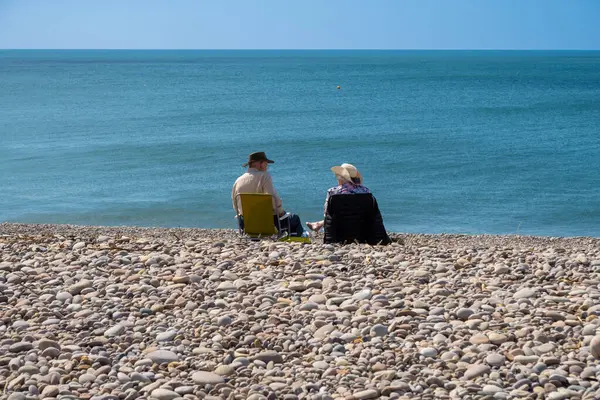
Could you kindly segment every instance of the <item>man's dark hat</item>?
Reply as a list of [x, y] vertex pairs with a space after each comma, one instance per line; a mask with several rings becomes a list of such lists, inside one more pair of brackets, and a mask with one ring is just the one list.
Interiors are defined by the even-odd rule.
[[260, 161], [266, 161], [271, 164], [275, 162], [274, 161], [267, 158], [265, 152], [254, 152], [249, 155], [248, 162], [242, 165], [243, 167], [247, 167], [250, 163]]

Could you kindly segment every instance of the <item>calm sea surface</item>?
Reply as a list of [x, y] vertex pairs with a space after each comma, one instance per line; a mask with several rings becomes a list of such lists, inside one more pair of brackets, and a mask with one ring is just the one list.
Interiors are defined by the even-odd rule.
[[263, 150], [276, 161], [270, 170], [287, 210], [298, 213], [303, 221], [320, 220], [326, 190], [335, 184], [330, 167], [345, 162], [355, 163], [378, 200], [388, 231], [433, 233], [513, 233], [558, 236], [600, 236], [600, 52], [483, 52], [277, 51], [0, 51], [0, 221], [110, 225], [229, 228], [235, 227], [230, 198], [232, 185], [250, 152]]

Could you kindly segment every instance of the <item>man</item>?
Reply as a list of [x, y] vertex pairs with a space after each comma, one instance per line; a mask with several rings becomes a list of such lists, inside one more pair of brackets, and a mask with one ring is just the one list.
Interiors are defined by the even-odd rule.
[[[248, 162], [241, 166], [248, 167], [248, 171], [238, 178], [235, 182], [232, 189], [232, 201], [234, 210], [238, 211], [243, 214], [240, 200], [236, 203], [236, 196], [241, 193], [267, 193], [272, 195], [275, 225], [278, 226], [277, 221], [280, 217], [286, 214], [283, 208], [281, 200], [273, 185], [272, 177], [267, 171], [268, 165], [275, 162], [267, 158], [265, 152], [256, 152], [249, 155]], [[290, 236], [302, 236], [304, 231], [299, 217], [295, 214], [291, 214], [280, 222], [282, 229], [288, 226], [288, 217], [291, 231]], [[243, 218], [239, 223], [243, 228]]]

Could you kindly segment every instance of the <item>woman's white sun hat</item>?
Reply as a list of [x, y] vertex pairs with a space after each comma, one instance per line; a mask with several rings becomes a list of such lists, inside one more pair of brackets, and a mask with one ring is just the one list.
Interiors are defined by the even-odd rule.
[[352, 178], [356, 178], [360, 176], [359, 175], [357, 168], [351, 164], [343, 163], [342, 165], [338, 166], [331, 167], [331, 171], [337, 176], [343, 180], [347, 182], [352, 182]]

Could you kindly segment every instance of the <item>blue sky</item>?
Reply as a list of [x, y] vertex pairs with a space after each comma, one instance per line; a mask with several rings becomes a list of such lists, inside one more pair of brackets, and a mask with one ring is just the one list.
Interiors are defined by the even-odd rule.
[[323, 0], [60, 0], [0, 0], [0, 48], [68, 49], [72, 48], [99, 49], [600, 49], [600, 0]]

